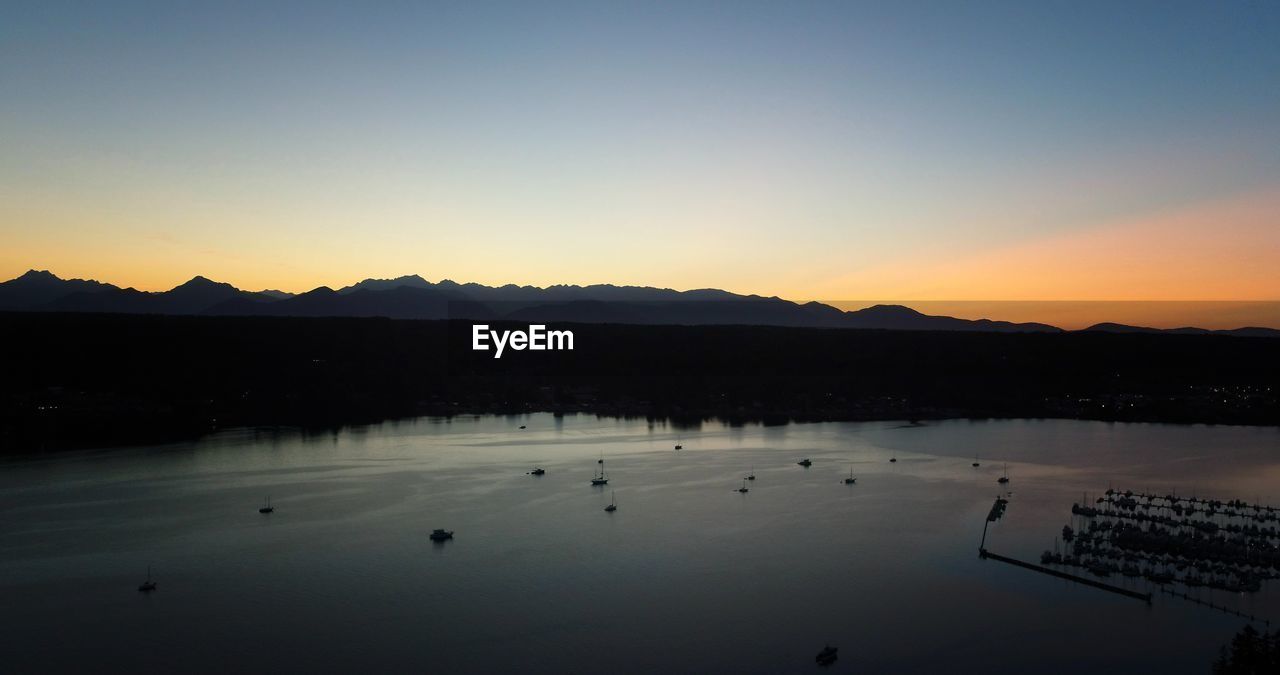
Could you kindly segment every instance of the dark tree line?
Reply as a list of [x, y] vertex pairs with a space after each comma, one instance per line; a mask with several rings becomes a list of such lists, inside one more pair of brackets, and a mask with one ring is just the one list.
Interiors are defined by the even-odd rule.
[[1280, 339], [1206, 335], [1075, 333], [991, 333], [720, 326], [561, 325], [576, 333], [573, 352], [506, 352], [501, 359], [470, 349], [471, 323], [360, 318], [231, 317], [0, 313], [0, 451], [139, 443], [194, 436], [220, 427], [252, 425], [332, 426], [424, 414], [558, 412], [738, 421], [921, 419], [955, 417], [1053, 417], [1127, 421], [1280, 424]]
[[1250, 624], [1235, 635], [1229, 646], [1225, 645], [1221, 648], [1218, 659], [1213, 664], [1212, 671], [1213, 675], [1274, 675], [1280, 672], [1280, 631], [1272, 632], [1259, 632]]

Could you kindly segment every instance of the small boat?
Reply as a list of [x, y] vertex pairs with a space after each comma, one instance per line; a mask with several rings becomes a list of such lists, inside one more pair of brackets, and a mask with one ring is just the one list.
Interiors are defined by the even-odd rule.
[[815, 662], [823, 666], [829, 666], [837, 660], [838, 656], [838, 648], [832, 647], [830, 645], [826, 645], [815, 657]]
[[895, 463], [898, 461], [896, 457], [891, 457], [890, 462], [891, 463]]
[[607, 512], [613, 512], [617, 510], [616, 501], [616, 493], [611, 493], [612, 500], [610, 505], [607, 506], [603, 509]]
[[812, 460], [806, 458], [796, 463], [799, 465], [807, 468], [812, 465]]
[[743, 479], [743, 482], [741, 487], [736, 490], [737, 492], [742, 493], [747, 493], [749, 490], [746, 485], [746, 479]]
[[270, 498], [268, 495], [266, 502], [266, 506], [259, 508], [259, 513], [266, 514], [272, 513], [274, 510], [270, 503]]
[[853, 474], [853, 469], [851, 465], [850, 473], [849, 477], [845, 478], [843, 482], [847, 485], [856, 484], [856, 479]]
[[454, 531], [449, 531], [437, 528], [428, 536], [433, 541], [438, 542], [442, 542], [446, 540], [452, 539], [454, 535]]
[[972, 461], [972, 466], [976, 468], [980, 466], [980, 464], [977, 457], [975, 455], [975, 458], [973, 462]]
[[608, 484], [608, 479], [605, 470], [603, 457], [598, 461], [599, 471], [591, 480], [591, 486], [600, 486]]
[[746, 478], [746, 480], [752, 481], [756, 480], [756, 477], [754, 473], [754, 466], [752, 466], [751, 472]]
[[526, 425], [521, 425], [520, 424], [519, 429], [525, 429], [527, 428]]
[[674, 450], [681, 450], [683, 449], [683, 445], [679, 443], [678, 443], [674, 445]]
[[156, 590], [156, 582], [151, 579], [151, 567], [148, 565], [147, 577], [145, 581], [137, 587], [139, 592], [147, 593]]
[[530, 473], [530, 475], [541, 476], [547, 472], [543, 468], [539, 467], [535, 467]]
[[1007, 474], [1007, 463], [1004, 469], [1004, 474], [998, 479], [998, 483], [1003, 484], [1007, 484], [1010, 480]]

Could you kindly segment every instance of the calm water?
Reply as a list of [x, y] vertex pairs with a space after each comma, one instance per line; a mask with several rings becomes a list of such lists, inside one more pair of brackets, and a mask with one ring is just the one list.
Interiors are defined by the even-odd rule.
[[[15, 459], [0, 462], [0, 659], [6, 672], [160, 671], [453, 672], [814, 672], [813, 656], [827, 641], [841, 648], [831, 672], [1206, 672], [1218, 649], [1245, 621], [1158, 594], [1152, 605], [976, 557], [977, 543], [1005, 461], [1013, 481], [1008, 515], [990, 530], [988, 549], [1032, 561], [1049, 546], [1083, 490], [1097, 494], [1111, 486], [1280, 503], [1280, 429], [1197, 427], [1058, 421], [943, 422], [915, 428], [893, 423], [676, 428], [639, 421], [534, 415], [401, 422], [316, 436], [287, 432], [231, 432], [190, 444]], [[1243, 597], [1201, 589], [1201, 596], [1280, 620], [1280, 581], [1269, 581], [1259, 593]], [[602, 451], [611, 479], [609, 489], [588, 486]], [[160, 588], [148, 596], [134, 590], [152, 564]], [[456, 539], [437, 546], [426, 537], [434, 526], [455, 529]], [[753, 465], [757, 478], [746, 495], [734, 492]], [[268, 494], [278, 510], [267, 517], [256, 511]], [[619, 511], [603, 512], [615, 489]], [[524, 473], [537, 464], [548, 470], [541, 478]], [[841, 484], [852, 464], [858, 483]], [[1145, 590], [1145, 581], [1113, 580]]]

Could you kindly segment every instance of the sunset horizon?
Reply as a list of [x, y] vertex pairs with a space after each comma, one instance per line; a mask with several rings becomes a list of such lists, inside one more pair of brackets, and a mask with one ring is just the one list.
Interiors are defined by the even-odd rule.
[[1082, 10], [1003, 3], [931, 11], [815, 4], [797, 10], [757, 2], [741, 12], [713, 4], [603, 9], [571, 5], [552, 22], [530, 6], [411, 8], [369, 14], [331, 6], [293, 22], [284, 6], [149, 14], [141, 4], [117, 8], [30, 6], [0, 30], [0, 75], [8, 94], [0, 113], [0, 179], [8, 188], [0, 205], [0, 277], [11, 278], [33, 267], [155, 291], [201, 274], [239, 286], [301, 292], [323, 285], [402, 273], [494, 284], [609, 284], [716, 289], [797, 299], [1280, 301], [1280, 103], [1275, 82], [1280, 53], [1254, 26], [1267, 19], [1265, 7], [1182, 7], [1172, 12]]
[[1280, 672], [1280, 0], [362, 0], [4, 0], [0, 12], [0, 591], [0, 661], [6, 673], [265, 674], [818, 673], [1150, 673], [1192, 675]]
[[[861, 299], [799, 298], [769, 292], [743, 292], [732, 288], [714, 289], [745, 296], [775, 297], [795, 303], [819, 302], [844, 311], [854, 311], [878, 305], [902, 305], [930, 315], [940, 315], [972, 320], [985, 319], [1046, 324], [1067, 330], [1078, 330], [1105, 323], [1166, 329], [1194, 327], [1212, 330], [1227, 330], [1249, 327], [1280, 329], [1280, 301], [1267, 299], [1251, 300], [1105, 300], [1063, 299], [1047, 300], [1025, 299], [996, 300], [940, 298], [934, 299], [909, 299], [895, 298]], [[163, 293], [198, 278], [231, 285], [249, 292], [280, 292], [297, 295], [324, 288], [342, 289], [367, 281], [391, 281], [414, 276], [430, 283], [480, 284], [492, 287], [511, 286], [545, 288], [560, 286], [586, 287], [596, 285], [663, 289], [681, 292], [713, 289], [709, 286], [677, 288], [642, 283], [620, 284], [611, 282], [532, 284], [513, 281], [488, 283], [444, 276], [437, 278], [421, 273], [367, 276], [292, 290], [288, 288], [244, 286], [210, 274], [194, 274], [168, 286], [140, 287], [103, 278], [60, 275], [54, 270], [33, 267], [11, 278], [18, 278], [33, 273], [47, 273], [64, 280], [94, 281], [151, 293]]]

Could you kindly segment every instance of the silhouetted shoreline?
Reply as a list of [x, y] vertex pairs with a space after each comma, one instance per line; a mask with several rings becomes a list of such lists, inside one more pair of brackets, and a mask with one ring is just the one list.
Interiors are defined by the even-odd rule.
[[567, 413], [664, 418], [680, 423], [716, 418], [732, 422], [915, 420], [958, 418], [1060, 418], [1142, 422], [1280, 425], [1280, 354], [1273, 339], [1171, 334], [929, 332], [741, 326], [660, 326], [567, 324], [578, 336], [574, 352], [515, 352], [500, 359], [468, 349], [471, 323], [360, 318], [212, 317], [103, 314], [0, 313], [0, 333], [6, 356], [0, 386], [0, 444], [7, 453], [173, 441], [232, 427], [279, 426], [326, 428], [427, 415]]

